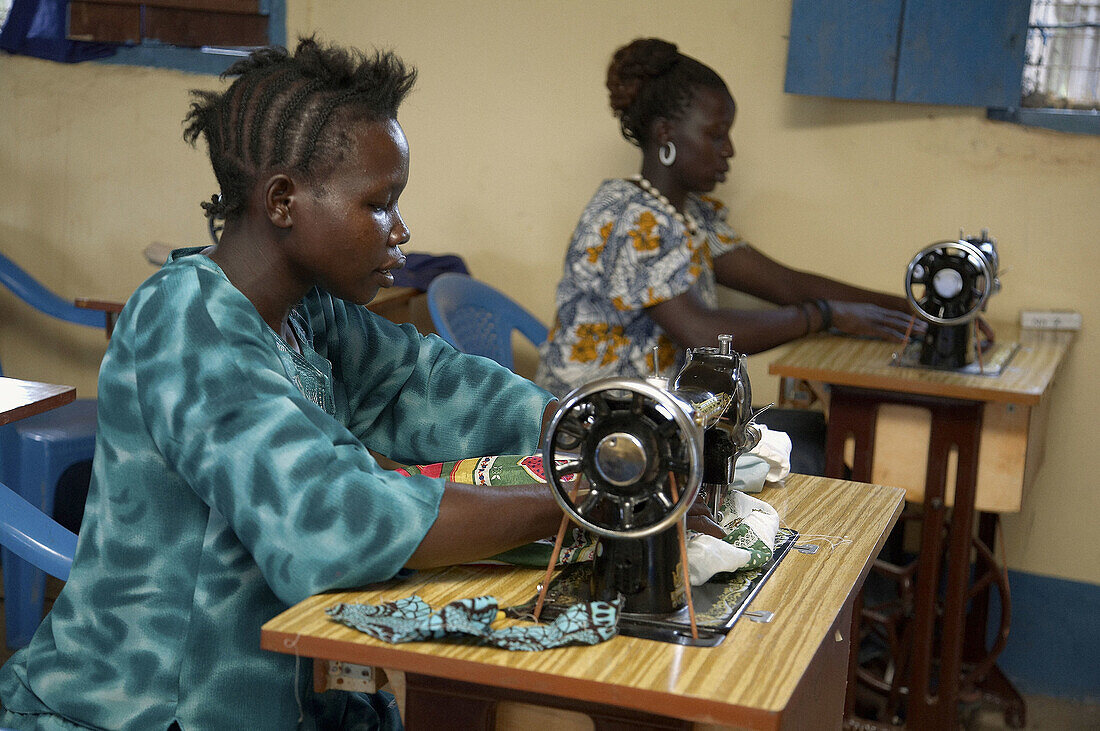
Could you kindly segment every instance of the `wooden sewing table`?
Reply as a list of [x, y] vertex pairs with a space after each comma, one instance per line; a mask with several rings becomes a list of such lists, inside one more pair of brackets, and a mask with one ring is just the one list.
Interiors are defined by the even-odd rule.
[[[261, 643], [264, 649], [322, 660], [385, 668], [389, 678], [404, 676], [405, 722], [410, 729], [452, 728], [489, 729], [508, 725], [508, 708], [520, 703], [588, 714], [599, 728], [690, 728], [695, 724], [719, 724], [761, 729], [840, 727], [842, 722], [853, 603], [873, 561], [903, 507], [903, 492], [899, 489], [793, 474], [785, 487], [767, 488], [758, 496], [775, 506], [784, 524], [802, 532], [804, 544], [815, 535], [838, 536], [836, 548], [819, 542], [815, 555], [792, 549], [754, 598], [752, 608], [774, 611], [771, 623], [756, 623], [743, 616], [718, 647], [695, 647], [620, 636], [594, 646], [573, 646], [538, 652], [514, 652], [469, 644], [434, 642], [387, 644], [329, 619], [323, 610], [337, 603], [379, 603], [417, 594], [435, 608], [457, 599], [491, 594], [504, 606], [520, 604], [532, 598], [545, 570], [498, 566], [464, 566], [418, 572], [411, 577], [353, 591], [328, 593], [311, 597], [263, 625]], [[329, 662], [315, 662], [315, 682], [323, 688]]]
[[[1020, 345], [997, 377], [892, 365], [897, 343], [823, 335], [802, 339], [769, 365], [769, 373], [782, 377], [781, 403], [791, 380], [803, 383], [827, 408], [826, 474], [840, 477], [851, 464], [851, 479], [903, 487], [908, 501], [920, 505], [921, 539], [917, 563], [912, 636], [896, 671], [892, 702], [897, 702], [898, 683], [903, 683], [909, 698], [905, 724], [914, 728], [957, 728], [958, 700], [990, 695], [1002, 703], [1009, 723], [1023, 726], [1026, 712], [1023, 700], [993, 662], [1007, 636], [1008, 621], [1002, 621], [1002, 637], [990, 652], [984, 647], [990, 577], [971, 578], [972, 551], [991, 560], [998, 513], [1019, 511], [1024, 490], [1033, 481], [1043, 455], [1043, 439], [1054, 379], [1073, 339], [1073, 332], [1027, 330], [998, 326], [998, 341]], [[976, 512], [978, 516], [978, 540], [971, 542]], [[943, 552], [947, 551], [946, 574], [940, 572]], [[848, 713], [851, 717], [855, 702], [849, 697]], [[1009, 600], [1002, 590], [1005, 613]]]
[[0, 377], [0, 426], [59, 407], [75, 401], [75, 387]]

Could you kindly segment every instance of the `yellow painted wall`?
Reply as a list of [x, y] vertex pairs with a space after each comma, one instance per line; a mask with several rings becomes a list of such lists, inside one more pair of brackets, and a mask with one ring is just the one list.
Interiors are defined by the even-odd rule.
[[[637, 152], [622, 139], [608, 109], [602, 79], [613, 48], [641, 35], [660, 35], [718, 69], [740, 104], [733, 138], [738, 153], [728, 182], [716, 192], [730, 205], [734, 223], [749, 240], [780, 260], [871, 286], [899, 291], [906, 264], [918, 248], [986, 227], [1000, 243], [1004, 289], [989, 305], [992, 319], [1015, 320], [1019, 309], [1069, 308], [1083, 312], [1085, 325], [1055, 388], [1046, 461], [1021, 513], [1003, 521], [1009, 566], [1021, 570], [1100, 584], [1100, 547], [1094, 521], [1100, 510], [1093, 420], [1100, 414], [1100, 393], [1088, 375], [1100, 347], [1091, 330], [1100, 319], [1095, 280], [1100, 267], [1100, 137], [1067, 135], [989, 122], [980, 109], [843, 101], [786, 95], [782, 91], [790, 7], [788, 2], [634, 1], [492, 2], [289, 0], [291, 34], [317, 31], [329, 40], [394, 49], [421, 69], [420, 83], [402, 112], [412, 151], [412, 178], [401, 207], [413, 232], [411, 249], [463, 255], [474, 275], [492, 282], [548, 322], [553, 313], [553, 292], [570, 232], [583, 205], [603, 178], [636, 172]], [[216, 190], [203, 156], [180, 141], [189, 87], [217, 88], [216, 79], [167, 71], [96, 65], [67, 66], [0, 55], [0, 248], [64, 295], [122, 299], [152, 270], [140, 253], [153, 240], [183, 245], [207, 240], [199, 203]], [[75, 384], [82, 395], [93, 395], [103, 336], [43, 322], [3, 295], [0, 299], [0, 356], [9, 375]], [[755, 393], [774, 393], [765, 354], [751, 359]]]

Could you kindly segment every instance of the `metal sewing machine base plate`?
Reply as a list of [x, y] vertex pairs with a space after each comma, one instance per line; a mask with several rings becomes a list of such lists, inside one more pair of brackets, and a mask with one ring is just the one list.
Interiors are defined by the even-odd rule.
[[[671, 614], [663, 615], [620, 613], [619, 632], [623, 635], [692, 646], [718, 646], [735, 623], [746, 611], [749, 604], [798, 539], [799, 532], [780, 527], [771, 559], [758, 568], [718, 574], [701, 586], [691, 587], [699, 639], [692, 638], [687, 607]], [[591, 600], [590, 583], [592, 562], [568, 564], [551, 580], [542, 613], [542, 619], [552, 619], [572, 604]], [[515, 617], [529, 617], [533, 612], [537, 596], [526, 603], [504, 609], [507, 615]]]
[[997, 377], [1001, 374], [1020, 347], [1016, 342], [1001, 343], [997, 342], [992, 344], [988, 350], [984, 353], [980, 364], [976, 361], [961, 368], [951, 368], [931, 366], [920, 363], [921, 343], [917, 341], [910, 341], [901, 352], [895, 353], [889, 365], [896, 366], [950, 372], [968, 375]]

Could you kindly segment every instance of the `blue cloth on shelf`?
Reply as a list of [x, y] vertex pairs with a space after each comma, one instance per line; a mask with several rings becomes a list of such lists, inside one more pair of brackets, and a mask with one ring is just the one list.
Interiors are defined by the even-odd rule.
[[108, 44], [71, 40], [67, 38], [67, 24], [69, 0], [14, 0], [0, 32], [0, 48], [11, 53], [31, 56], [61, 62], [72, 63], [115, 55], [115, 47]]
[[452, 254], [438, 255], [415, 253], [408, 253], [406, 257], [405, 266], [401, 269], [394, 271], [394, 282], [396, 286], [406, 286], [426, 291], [431, 281], [441, 274], [451, 272], [469, 274], [469, 271], [461, 257]]

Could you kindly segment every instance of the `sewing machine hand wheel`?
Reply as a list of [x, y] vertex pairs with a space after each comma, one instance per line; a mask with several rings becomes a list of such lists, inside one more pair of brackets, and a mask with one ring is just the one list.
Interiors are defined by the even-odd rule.
[[[596, 534], [611, 538], [642, 538], [668, 529], [684, 516], [697, 494], [702, 478], [702, 428], [696, 424], [690, 406], [666, 390], [637, 379], [607, 378], [584, 385], [566, 396], [550, 423], [543, 452], [544, 469], [556, 500], [571, 520]], [[571, 475], [577, 475], [588, 484], [574, 503]]]
[[[905, 286], [907, 299], [923, 319], [933, 324], [949, 326], [967, 323], [980, 313], [994, 290], [996, 278], [996, 265], [987, 253], [968, 241], [959, 240], [932, 244], [917, 253], [907, 267]], [[924, 294], [919, 299], [914, 292], [914, 286], [924, 285]]]

